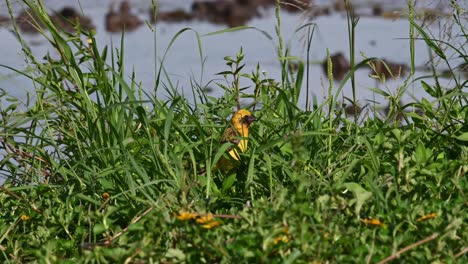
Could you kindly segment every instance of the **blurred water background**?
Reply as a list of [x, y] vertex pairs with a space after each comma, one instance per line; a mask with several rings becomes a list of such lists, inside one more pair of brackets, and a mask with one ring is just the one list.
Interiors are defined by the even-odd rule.
[[[257, 30], [246, 30], [207, 36], [206, 34], [228, 28], [227, 23], [212, 23], [208, 20], [198, 19], [158, 21], [154, 31], [147, 24], [143, 23], [133, 31], [125, 33], [125, 59], [128, 76], [134, 70], [136, 74], [136, 79], [150, 95], [154, 92], [155, 72], [160, 65], [159, 61], [166, 50], [171, 40], [181, 29], [189, 27], [200, 34], [203, 54], [201, 59], [198, 50], [197, 41], [193, 31], [188, 31], [178, 37], [168, 54], [164, 66], [169, 75], [170, 81], [166, 79], [163, 84], [167, 86], [171, 85], [190, 99], [193, 83], [209, 89], [211, 95], [218, 96], [225, 92], [215, 84], [219, 82], [225, 83], [221, 76], [215, 74], [226, 69], [224, 56], [234, 56], [242, 46], [245, 56], [246, 72], [252, 72], [258, 64], [268, 78], [280, 79], [281, 73], [276, 51], [277, 41], [275, 30], [276, 23], [273, 6], [262, 6], [256, 15], [248, 19], [244, 24], [267, 32], [273, 39], [269, 39]], [[338, 5], [344, 1], [313, 1], [308, 9], [297, 12], [281, 12], [283, 38], [291, 47], [291, 54], [306, 61], [306, 30], [294, 33], [301, 25], [311, 22], [316, 24], [310, 56], [311, 66], [309, 74], [309, 91], [303, 90], [302, 105], [306, 96], [316, 96], [319, 101], [326, 96], [328, 82], [320, 64], [326, 59], [327, 49], [333, 54], [342, 53], [347, 60], [349, 52], [346, 14]], [[402, 65], [409, 65], [410, 59], [409, 38], [409, 23], [406, 18], [408, 4], [406, 0], [381, 1], [373, 0], [356, 0], [351, 2], [360, 18], [356, 34], [357, 61], [370, 57], [376, 57]], [[119, 49], [121, 35], [119, 31], [111, 32], [105, 27], [106, 17], [112, 4], [117, 10], [122, 1], [98, 0], [63, 1], [59, 0], [42, 0], [50, 13], [58, 12], [65, 7], [71, 7], [83, 15], [90, 18], [96, 29], [96, 39], [100, 49], [109, 44]], [[450, 1], [440, 0], [414, 1], [421, 13], [435, 14], [435, 18], [422, 21], [431, 31], [434, 38], [452, 41], [456, 45], [460, 44], [457, 35], [461, 34], [450, 19]], [[362, 104], [375, 100], [384, 104], [385, 99], [375, 95], [370, 89], [375, 88], [383, 89], [393, 95], [405, 80], [407, 73], [403, 72], [399, 78], [390, 78], [384, 83], [379, 82], [369, 76], [369, 70], [358, 70], [356, 74], [356, 81], [359, 92], [359, 100]], [[28, 64], [10, 24], [6, 23], [0, 29], [0, 63], [20, 70], [27, 69]], [[30, 80], [19, 75], [4, 67], [0, 67], [0, 89], [11, 95], [25, 99], [27, 92], [34, 88]], [[157, 1], [160, 18], [177, 10], [190, 14], [195, 3], [216, 1], [199, 1], [168, 0]], [[54, 55], [54, 51], [40, 34], [24, 34], [23, 35], [36, 57], [41, 58], [47, 53]], [[130, 12], [144, 22], [151, 23], [151, 0], [133, 0], [128, 2], [131, 8]], [[428, 68], [429, 54], [427, 47], [422, 41], [417, 41], [415, 62], [418, 70], [416, 78], [425, 74], [424, 70]], [[416, 82], [403, 98], [408, 101], [419, 100], [426, 95]], [[11, 1], [13, 13], [17, 16], [24, 8], [22, 1]], [[0, 3], [0, 17], [10, 17], [5, 0]], [[345, 86], [342, 96], [351, 97], [349, 81]], [[455, 53], [448, 53], [455, 66], [460, 60]], [[324, 14], [311, 11], [327, 9]], [[380, 7], [379, 14], [374, 14], [376, 7]], [[161, 88], [159, 96], [166, 96]], [[246, 81], [245, 86], [252, 85]], [[462, 1], [461, 5], [468, 5]]]

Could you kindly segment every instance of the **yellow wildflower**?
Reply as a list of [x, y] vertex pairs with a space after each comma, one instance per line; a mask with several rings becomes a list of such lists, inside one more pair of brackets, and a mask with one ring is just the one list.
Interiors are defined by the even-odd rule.
[[428, 214], [421, 217], [416, 220], [419, 222], [421, 222], [426, 220], [433, 219], [437, 217], [437, 214], [435, 213], [430, 213], [432, 214]]
[[197, 223], [201, 224], [205, 224], [212, 221], [213, 220], [213, 216], [210, 212], [210, 214], [205, 215], [201, 217], [196, 220], [197, 222]]
[[22, 215], [21, 215], [20, 219], [21, 217], [21, 220], [25, 221], [30, 220], [30, 216], [24, 214]]
[[367, 218], [363, 218], [365, 219], [361, 219], [362, 222], [367, 225], [380, 226], [385, 226], [385, 224], [381, 221], [378, 219], [373, 218], [369, 219]]
[[221, 224], [221, 222], [214, 220], [216, 221], [212, 221], [206, 224], [202, 225], [202, 227], [206, 229], [210, 229], [217, 226]]
[[183, 221], [195, 219], [198, 215], [199, 214], [187, 212], [184, 211], [182, 212], [178, 215], [176, 217], [178, 220]]
[[289, 242], [289, 238], [285, 235], [281, 235], [283, 236], [276, 237], [274, 240], [274, 244], [276, 245], [280, 242], [287, 243]]
[[102, 194], [102, 198], [105, 200], [109, 199], [110, 198], [110, 194], [106, 192], [105, 192]]

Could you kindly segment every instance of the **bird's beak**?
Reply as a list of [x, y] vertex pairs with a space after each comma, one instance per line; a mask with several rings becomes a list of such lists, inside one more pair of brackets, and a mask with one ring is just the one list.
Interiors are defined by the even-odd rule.
[[245, 116], [244, 118], [244, 122], [248, 125], [249, 125], [258, 119], [253, 115], [248, 115], [250, 116]]

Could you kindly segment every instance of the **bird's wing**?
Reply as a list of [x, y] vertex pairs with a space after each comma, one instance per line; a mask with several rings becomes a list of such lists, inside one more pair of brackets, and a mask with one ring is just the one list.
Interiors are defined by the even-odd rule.
[[239, 140], [238, 135], [236, 132], [232, 127], [228, 127], [225, 131], [222, 139], [221, 142], [223, 144], [227, 142], [231, 142], [232, 144], [237, 145], [240, 143], [240, 138]]
[[221, 143], [222, 144], [229, 142], [235, 145], [235, 146], [233, 146], [228, 147], [225, 153], [228, 154], [222, 156], [216, 165], [216, 167], [225, 173], [231, 170], [236, 166], [234, 160], [239, 160], [239, 155], [235, 147], [239, 145], [241, 141], [240, 140], [237, 133], [232, 127], [228, 127], [225, 131], [222, 138]]

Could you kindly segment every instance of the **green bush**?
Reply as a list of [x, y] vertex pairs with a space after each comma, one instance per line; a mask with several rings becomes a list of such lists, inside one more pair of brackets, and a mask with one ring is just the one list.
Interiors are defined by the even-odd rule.
[[[303, 62], [288, 53], [278, 29], [278, 57], [283, 69], [282, 80], [273, 80], [261, 74], [261, 65], [252, 73], [244, 72], [242, 48], [234, 57], [226, 57], [226, 70], [221, 72], [230, 85], [222, 86], [226, 94], [219, 98], [211, 98], [199, 87], [193, 86], [194, 105], [173, 90], [162, 86], [161, 79], [165, 74], [161, 67], [155, 81], [155, 90], [166, 89], [172, 98], [166, 100], [146, 94], [137, 83], [135, 73], [128, 82], [124, 66], [124, 35], [121, 50], [98, 49], [92, 31], [60, 32], [45, 14], [43, 3], [24, 0], [48, 31], [45, 36], [61, 57], [56, 59], [46, 55], [46, 62], [38, 61], [16, 31], [33, 71], [17, 71], [34, 83], [36, 100], [27, 102], [25, 110], [19, 107], [20, 101], [5, 93], [1, 95], [0, 141], [3, 158], [0, 162], [0, 171], [7, 181], [0, 188], [0, 258], [5, 262], [56, 262], [65, 263], [88, 262], [208, 262], [342, 263], [388, 261], [398, 258], [398, 262], [466, 262], [466, 191], [468, 116], [466, 82], [452, 74], [453, 87], [441, 87], [436, 72], [431, 77], [435, 84], [414, 80], [434, 98], [402, 106], [398, 104], [400, 94], [395, 97], [380, 91], [392, 103], [390, 113], [386, 118], [369, 117], [361, 122], [351, 120], [339, 109], [330, 85], [329, 96], [322, 104], [304, 109], [297, 104], [306, 71]], [[251, 128], [248, 151], [242, 154], [237, 170], [225, 175], [212, 169], [229, 145], [219, 143], [233, 107], [239, 109], [241, 98], [248, 98], [258, 120]], [[450, 65], [444, 51], [456, 52], [468, 63], [464, 49], [432, 38], [410, 15], [410, 29], [413, 45], [415, 30], [421, 35], [432, 53]], [[350, 15], [350, 50], [353, 57], [351, 71], [342, 84], [351, 78], [354, 90], [353, 71], [373, 59], [354, 63], [353, 34], [359, 20]], [[250, 81], [255, 90], [251, 95], [238, 86], [241, 78]], [[465, 32], [460, 11], [454, 8], [455, 25]], [[301, 30], [308, 29], [311, 42], [314, 24], [306, 24]], [[298, 63], [297, 72], [290, 71], [288, 64]], [[421, 108], [425, 114], [409, 111], [410, 107]], [[188, 29], [183, 29], [174, 37], [172, 43]], [[213, 34], [229, 34], [227, 29]], [[278, 26], [280, 21], [278, 4], [277, 9]], [[460, 37], [467, 42], [466, 34]], [[410, 2], [410, 14], [414, 12]]]

